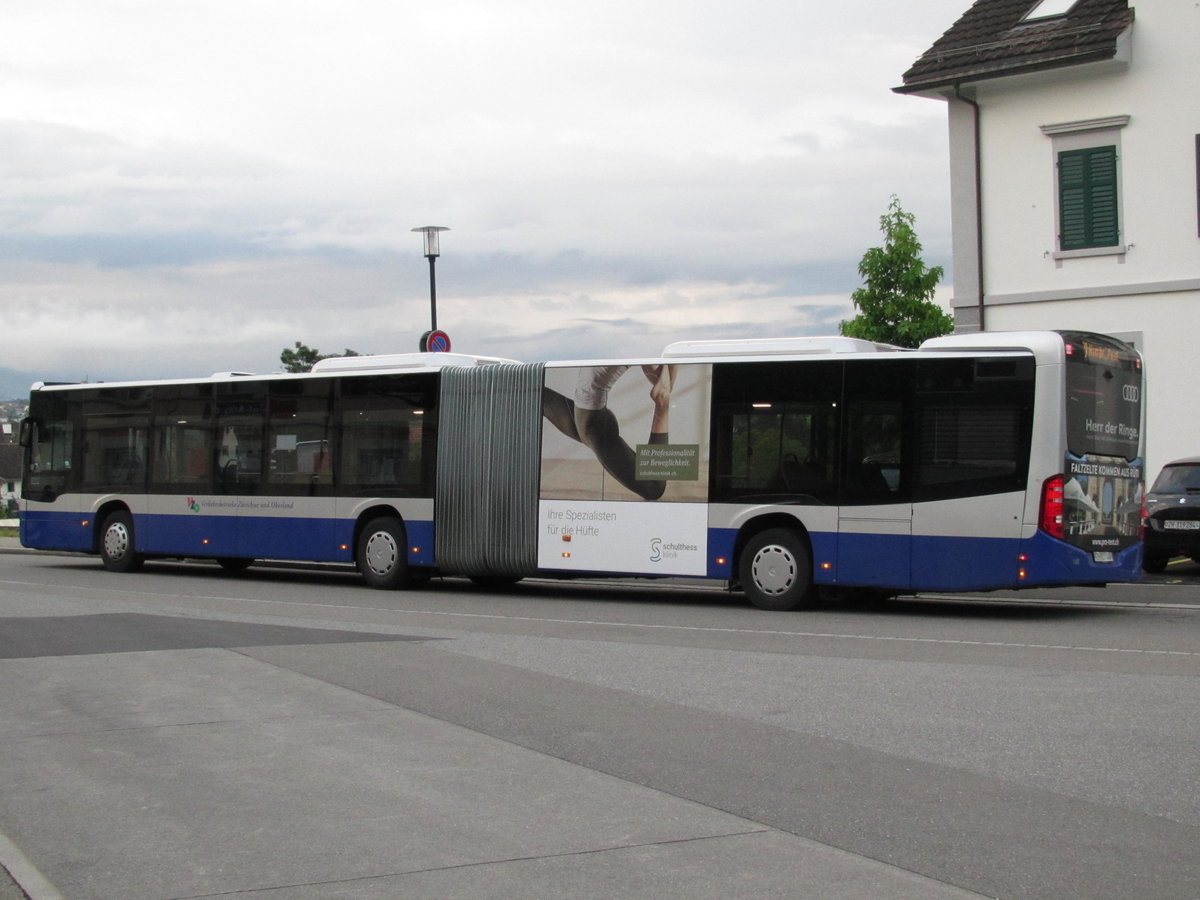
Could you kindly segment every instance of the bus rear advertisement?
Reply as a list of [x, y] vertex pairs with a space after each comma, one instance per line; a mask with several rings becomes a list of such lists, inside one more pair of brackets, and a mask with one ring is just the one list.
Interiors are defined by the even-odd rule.
[[440, 575], [467, 576], [482, 584], [508, 584], [528, 576], [698, 577], [726, 581], [764, 609], [808, 606], [821, 588], [893, 592], [964, 591], [1133, 580], [1140, 574], [1144, 399], [1141, 356], [1113, 337], [1079, 332], [961, 334], [931, 340], [914, 352], [840, 337], [678, 343], [653, 360], [526, 363], [445, 353], [324, 360], [307, 375], [219, 375], [197, 380], [34, 386], [22, 434], [26, 462], [20, 538], [27, 547], [98, 553], [107, 569], [130, 572], [152, 558], [210, 558], [233, 570], [264, 559], [352, 563], [374, 588], [399, 588]]

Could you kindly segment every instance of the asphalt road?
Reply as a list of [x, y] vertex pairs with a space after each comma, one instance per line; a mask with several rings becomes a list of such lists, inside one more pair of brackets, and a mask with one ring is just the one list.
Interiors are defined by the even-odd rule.
[[761, 613], [722, 592], [686, 586], [529, 583], [496, 595], [450, 579], [414, 593], [371, 592], [346, 573], [257, 568], [232, 578], [213, 566], [160, 564], [136, 575], [108, 575], [91, 559], [4, 553], [0, 568], [0, 861], [34, 899], [242, 896], [271, 898], [502, 897], [1192, 898], [1200, 894], [1200, 588], [1181, 567], [1141, 585], [973, 599], [922, 598], [788, 614]]

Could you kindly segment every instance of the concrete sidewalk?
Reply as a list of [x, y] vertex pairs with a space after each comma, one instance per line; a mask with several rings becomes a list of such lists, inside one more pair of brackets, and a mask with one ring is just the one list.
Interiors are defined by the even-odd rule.
[[0, 860], [32, 898], [177, 898], [232, 894], [270, 898], [521, 897], [727, 897], [956, 898], [977, 896], [931, 879], [485, 735], [258, 659], [246, 643], [323, 644], [346, 667], [370, 665], [380, 679], [405, 677], [415, 656], [444, 652], [421, 636], [156, 616], [156, 649], [128, 652], [82, 652], [81, 642], [118, 648], [121, 614], [73, 597], [69, 604], [0, 590], [0, 681]]

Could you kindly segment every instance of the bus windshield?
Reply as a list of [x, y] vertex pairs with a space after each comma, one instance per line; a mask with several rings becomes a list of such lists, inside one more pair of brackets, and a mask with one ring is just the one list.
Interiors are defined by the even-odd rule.
[[1141, 391], [1142, 374], [1140, 357], [1128, 347], [1114, 340], [1091, 334], [1063, 333], [1066, 354], [1068, 403], [1067, 412], [1068, 449], [1073, 456], [1080, 458], [1091, 455], [1119, 457], [1131, 462], [1139, 457], [1142, 414]]

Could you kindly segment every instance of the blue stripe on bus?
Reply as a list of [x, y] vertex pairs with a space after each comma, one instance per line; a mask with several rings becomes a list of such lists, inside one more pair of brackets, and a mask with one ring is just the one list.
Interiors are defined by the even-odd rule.
[[[355, 521], [347, 519], [288, 517], [205, 516], [185, 514], [135, 514], [134, 519], [136, 551], [143, 554], [167, 556], [264, 558], [321, 562], [353, 562]], [[88, 516], [77, 513], [39, 510], [22, 512], [20, 530], [23, 545], [37, 549], [93, 552], [94, 525]], [[416, 566], [434, 566], [434, 523], [420, 520], [407, 520], [408, 564]]]
[[1020, 560], [1022, 541], [1018, 538], [1002, 538], [923, 536], [912, 537], [913, 559], [921, 561], [919, 566], [913, 565], [911, 589], [920, 591], [981, 590], [1020, 587]]
[[[962, 591], [1137, 580], [1141, 572], [1142, 550], [1140, 543], [1114, 554], [1114, 563], [1096, 563], [1092, 553], [1039, 532], [1027, 540], [916, 535], [911, 540], [912, 557], [922, 561], [915, 570], [909, 563], [905, 546], [909, 539], [902, 536], [844, 534], [810, 531], [815, 582], [822, 585], [878, 586], [919, 591]], [[220, 556], [342, 562], [353, 562], [353, 519], [166, 515], [135, 515], [137, 551], [155, 556]], [[34, 510], [21, 513], [20, 534], [23, 546], [52, 550], [93, 552], [94, 527], [89, 516], [73, 512]], [[719, 579], [734, 578], [737, 562], [734, 556], [736, 529], [711, 528], [708, 537], [707, 577]], [[423, 520], [407, 520], [408, 564], [429, 567], [435, 566], [434, 523]], [[855, 560], [858, 570], [840, 571], [840, 560]]]
[[76, 512], [38, 511], [23, 511], [20, 515], [19, 537], [23, 546], [39, 549], [92, 552], [93, 530], [88, 516]]
[[435, 529], [433, 521], [421, 520], [406, 520], [405, 524], [408, 541], [408, 559], [409, 565], [416, 566], [433, 567], [435, 563]]
[[[962, 591], [1008, 589], [1049, 585], [1130, 581], [1139, 577], [1142, 555], [1140, 544], [1114, 554], [1114, 563], [1096, 563], [1090, 552], [1040, 533], [1028, 540], [976, 537], [845, 534], [811, 531], [809, 537], [813, 552], [813, 575], [817, 585], [876, 586], [915, 591]], [[736, 529], [710, 528], [708, 577], [733, 578], [737, 563], [733, 555], [737, 533]], [[909, 560], [908, 545], [911, 539], [911, 559], [921, 561], [916, 565]], [[726, 559], [723, 566], [716, 559]]]

